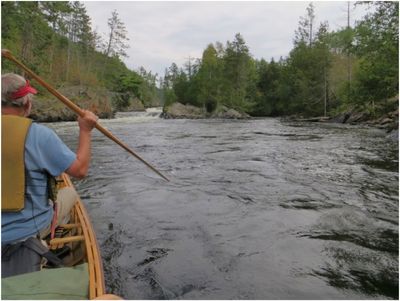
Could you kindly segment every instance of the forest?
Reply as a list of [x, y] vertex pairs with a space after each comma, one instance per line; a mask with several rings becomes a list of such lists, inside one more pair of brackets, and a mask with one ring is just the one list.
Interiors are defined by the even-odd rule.
[[[139, 99], [145, 107], [157, 104], [169, 105], [175, 102], [194, 105], [210, 112], [224, 106], [255, 116], [282, 116], [289, 115], [312, 116], [332, 116], [346, 110], [360, 108], [376, 115], [396, 109], [398, 105], [398, 84], [399, 2], [358, 2], [354, 5], [368, 5], [371, 11], [352, 28], [349, 23], [339, 30], [331, 31], [327, 22], [316, 25], [314, 3], [309, 3], [304, 16], [299, 16], [299, 25], [293, 36], [293, 47], [287, 57], [281, 57], [279, 61], [254, 58], [242, 35], [237, 32], [232, 41], [223, 44], [219, 41], [206, 45], [201, 58], [190, 60], [181, 68], [174, 63], [160, 76], [144, 69], [129, 70], [123, 62], [129, 43], [125, 26], [115, 11], [111, 12], [108, 21], [109, 32], [107, 38], [103, 38], [91, 28], [91, 22], [83, 2], [24, 2], [2, 1], [2, 47], [10, 50], [20, 58], [27, 66], [57, 87], [76, 85], [102, 87], [113, 93], [112, 105], [115, 111], [129, 106], [133, 98]], [[17, 71], [10, 63], [2, 60], [3, 72]]]
[[[90, 18], [87, 13], [84, 2], [48, 1], [2, 1], [1, 5], [2, 11], [2, 47], [9, 50], [34, 72], [57, 88], [72, 86], [96, 87], [96, 89], [102, 88], [112, 92], [111, 104], [116, 111], [128, 106], [133, 97], [140, 99], [144, 106], [151, 106], [154, 102], [159, 105], [159, 90], [156, 86], [156, 76], [142, 68], [136, 71], [129, 70], [123, 62], [123, 58], [127, 56], [126, 51], [129, 46], [129, 41], [124, 23], [120, 19], [116, 11], [110, 12], [110, 18], [106, 20], [109, 29], [108, 36], [104, 38], [92, 29]], [[22, 73], [8, 61], [2, 60], [2, 73], [9, 72]]]

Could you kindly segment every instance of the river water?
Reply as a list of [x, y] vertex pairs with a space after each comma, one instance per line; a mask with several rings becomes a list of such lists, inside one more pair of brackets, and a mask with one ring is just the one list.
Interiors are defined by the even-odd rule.
[[[102, 124], [168, 177], [170, 182], [164, 181], [141, 163], [96, 131], [93, 137], [93, 157], [89, 176], [75, 185], [90, 214], [102, 252], [108, 291], [128, 299], [398, 299], [398, 264], [399, 210], [398, 144], [386, 138], [383, 131], [360, 126], [287, 122], [271, 118], [241, 121], [229, 120], [162, 120], [154, 113], [121, 114], [114, 120], [101, 120]], [[76, 149], [78, 130], [76, 122], [50, 124], [72, 149]]]

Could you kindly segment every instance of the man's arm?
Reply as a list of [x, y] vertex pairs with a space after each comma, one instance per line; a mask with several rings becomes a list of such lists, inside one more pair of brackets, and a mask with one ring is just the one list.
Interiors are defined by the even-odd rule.
[[67, 174], [73, 177], [80, 179], [86, 176], [88, 172], [91, 156], [91, 133], [98, 119], [96, 115], [89, 111], [84, 110], [84, 116], [78, 118], [79, 128], [80, 128], [79, 137], [79, 142], [77, 151], [77, 155], [76, 159], [66, 171]]

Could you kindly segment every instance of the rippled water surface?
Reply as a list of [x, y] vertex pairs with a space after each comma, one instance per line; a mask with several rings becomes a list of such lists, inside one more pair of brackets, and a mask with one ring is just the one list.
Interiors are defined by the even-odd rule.
[[[164, 181], [133, 157], [96, 132], [93, 141], [93, 158], [89, 177], [75, 184], [89, 212], [101, 247], [108, 291], [128, 299], [398, 299], [398, 145], [386, 138], [384, 132], [370, 128], [332, 124], [284, 123], [276, 119], [262, 119], [246, 121], [212, 120], [165, 120], [154, 117], [131, 117], [122, 114], [118, 119], [101, 121], [104, 125], [170, 178], [170, 182]], [[76, 123], [60, 123], [51, 125], [72, 149], [76, 148], [78, 129]]]

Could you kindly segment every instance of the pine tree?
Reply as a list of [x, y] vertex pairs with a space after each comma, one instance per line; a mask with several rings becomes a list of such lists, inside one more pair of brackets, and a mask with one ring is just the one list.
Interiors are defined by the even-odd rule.
[[197, 97], [200, 104], [209, 112], [214, 111], [218, 106], [220, 100], [221, 82], [220, 73], [221, 75], [221, 63], [214, 45], [210, 44], [203, 52], [202, 59], [198, 73], [196, 78], [199, 91]]
[[301, 17], [299, 22], [299, 26], [295, 33], [295, 45], [302, 43], [308, 44], [311, 48], [311, 46], [313, 42], [313, 29], [315, 17], [314, 6], [312, 2], [308, 5], [307, 9], [307, 13], [305, 17]]
[[127, 57], [126, 50], [130, 46], [126, 43], [130, 40], [127, 36], [127, 32], [124, 24], [120, 19], [116, 10], [114, 10], [111, 17], [108, 19], [108, 23], [109, 29], [108, 40], [105, 51], [106, 56], [110, 57], [114, 56], [121, 57]]
[[225, 80], [223, 89], [226, 91], [224, 101], [227, 105], [240, 111], [245, 111], [250, 109], [250, 102], [247, 101], [247, 90], [250, 83], [250, 78], [253, 74], [252, 65], [252, 60], [247, 46], [242, 36], [238, 33], [237, 33], [233, 42], [228, 41], [226, 47], [223, 59], [224, 65], [224, 72]]

